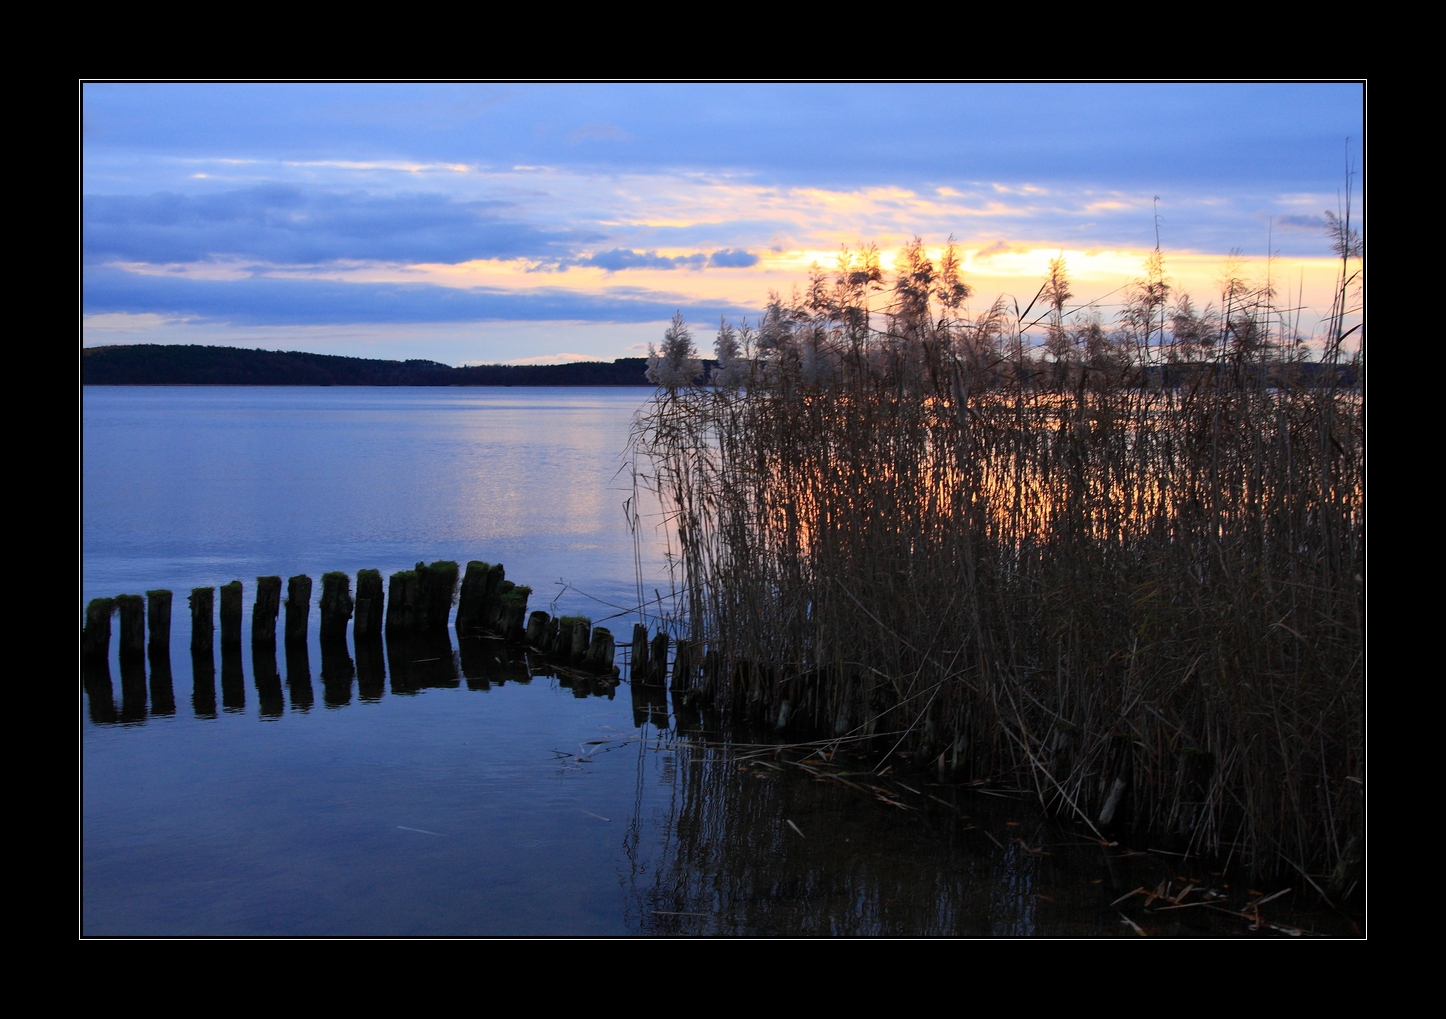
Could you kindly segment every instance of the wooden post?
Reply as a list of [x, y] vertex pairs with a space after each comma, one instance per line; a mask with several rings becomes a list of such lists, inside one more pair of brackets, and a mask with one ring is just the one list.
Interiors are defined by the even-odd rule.
[[610, 674], [614, 671], [615, 643], [614, 637], [608, 629], [603, 627], [597, 627], [592, 630], [590, 643], [584, 661], [585, 666], [598, 673]]
[[676, 646], [671, 683], [671, 688], [675, 691], [684, 691], [690, 689], [692, 685], [693, 662], [692, 645], [689, 641], [679, 640]]
[[589, 645], [589, 639], [591, 627], [590, 621], [583, 617], [565, 617], [563, 621], [565, 626], [571, 619], [570, 638], [567, 642], [566, 653], [567, 657], [574, 661], [578, 661], [583, 658]]
[[550, 616], [546, 612], [540, 610], [530, 613], [525, 633], [525, 643], [541, 651], [545, 651], [544, 642], [549, 630]]
[[460, 636], [474, 636], [485, 626], [488, 606], [502, 577], [503, 571], [500, 565], [494, 566], [485, 562], [473, 560], [468, 562], [465, 575], [462, 580], [455, 625]]
[[276, 623], [280, 608], [282, 579], [278, 576], [257, 577], [257, 594], [253, 609], [252, 638], [253, 646], [274, 647], [276, 640]]
[[378, 570], [358, 570], [353, 634], [356, 641], [360, 642], [379, 638], [382, 633], [384, 598], [382, 579]]
[[[320, 604], [319, 637], [323, 644], [345, 642], [347, 624], [352, 615], [354, 606], [350, 591], [350, 577], [345, 573], [333, 571], [323, 574]], [[327, 670], [323, 663], [323, 674]]]
[[651, 685], [661, 686], [665, 685], [668, 669], [668, 658], [669, 638], [666, 631], [660, 629], [653, 639], [650, 650], [648, 681]]
[[455, 561], [436, 561], [429, 566], [420, 562], [416, 564], [415, 570], [418, 580], [416, 620], [420, 632], [431, 632], [445, 630], [457, 588], [458, 566]]
[[104, 662], [108, 661], [111, 629], [111, 617], [115, 610], [115, 600], [110, 598], [97, 598], [91, 600], [87, 605], [85, 622], [82, 634], [82, 651], [85, 658], [93, 661]]
[[145, 649], [145, 606], [143, 597], [139, 595], [119, 595], [114, 600], [119, 611], [119, 651], [121, 659], [138, 660], [144, 657]]
[[392, 574], [389, 581], [385, 628], [388, 636], [406, 636], [412, 634], [415, 630], [417, 583], [417, 575], [415, 570], [406, 570]]
[[214, 604], [215, 588], [193, 588], [188, 600], [192, 619], [192, 633], [190, 646], [192, 653], [210, 655], [214, 645]]
[[311, 577], [304, 575], [297, 575], [288, 579], [288, 594], [286, 603], [285, 638], [288, 644], [306, 642], [312, 583]]
[[149, 633], [149, 648], [154, 649], [163, 649], [169, 659], [172, 594], [170, 590], [157, 589], [146, 592]]
[[223, 649], [232, 648], [240, 648], [241, 644], [243, 588], [240, 580], [234, 580], [220, 588], [220, 615], [221, 645]]
[[630, 676], [633, 681], [647, 682], [649, 659], [649, 645], [646, 625], [636, 622], [633, 627], [630, 668]]
[[523, 639], [524, 633], [523, 623], [531, 590], [528, 586], [518, 585], [512, 587], [500, 596], [501, 612], [498, 620], [497, 631], [508, 641], [519, 642]]

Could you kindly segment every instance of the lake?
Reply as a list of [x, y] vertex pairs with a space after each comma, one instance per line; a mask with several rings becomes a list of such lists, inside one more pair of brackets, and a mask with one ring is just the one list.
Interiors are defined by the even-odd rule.
[[[311, 575], [331, 570], [392, 572], [437, 559], [502, 561], [509, 579], [534, 587], [530, 608], [587, 615], [627, 642], [640, 605], [667, 599], [666, 540], [647, 505], [636, 542], [625, 509], [633, 484], [621, 458], [636, 409], [652, 394], [642, 389], [521, 389], [93, 387], [83, 391], [81, 608], [91, 598], [165, 587], [175, 592], [169, 676], [122, 674], [112, 639], [112, 685], [81, 689], [82, 935], [1072, 935], [1239, 934], [1246, 886], [1149, 844], [1108, 847], [1040, 815], [1032, 791], [978, 787], [899, 762], [879, 775], [857, 762], [769, 746], [767, 735], [730, 733], [642, 686], [620, 685], [575, 682], [495, 641], [468, 641], [422, 657], [390, 646], [385, 662], [320, 649], [314, 610], [308, 650], [252, 659], [249, 615], [257, 575]], [[239, 578], [246, 589], [242, 652], [193, 663], [185, 594]], [[1123, 917], [1113, 901], [1136, 887], [1179, 889], [1217, 886], [1219, 907]], [[1333, 932], [1329, 916], [1291, 911], [1280, 922]]]

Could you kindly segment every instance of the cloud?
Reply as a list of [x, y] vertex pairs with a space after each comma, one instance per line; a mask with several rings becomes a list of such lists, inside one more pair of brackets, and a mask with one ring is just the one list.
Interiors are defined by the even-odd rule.
[[[537, 355], [505, 361], [500, 363], [512, 365], [563, 364], [585, 361], [593, 361], [598, 360], [597, 356], [562, 352], [557, 354]], [[476, 361], [464, 363], [464, 366], [473, 365], [482, 365], [490, 362]]]
[[329, 280], [263, 277], [221, 281], [128, 272], [105, 266], [89, 266], [84, 269], [82, 308], [84, 315], [154, 315], [247, 325], [308, 325], [374, 323], [573, 320], [587, 322], [653, 322], [666, 320], [679, 308], [695, 321], [758, 316], [758, 309], [629, 286], [583, 293], [555, 288], [514, 291], [491, 288], [460, 288], [421, 283], [351, 283]]
[[723, 249], [712, 253], [708, 261], [709, 266], [724, 268], [747, 268], [756, 265], [760, 260], [759, 256], [745, 250], [737, 249]]
[[1275, 217], [1274, 223], [1284, 229], [1289, 230], [1311, 231], [1318, 232], [1324, 231], [1326, 224], [1324, 216], [1318, 215], [1296, 214], [1288, 214]]
[[654, 269], [701, 268], [707, 264], [708, 256], [699, 252], [684, 256], [659, 256], [656, 251], [642, 252], [624, 248], [617, 248], [572, 261], [571, 264], [592, 266], [613, 272], [629, 269]]
[[83, 253], [89, 261], [115, 260], [159, 264], [248, 259], [275, 265], [313, 265], [345, 260], [452, 263], [481, 258], [558, 257], [577, 244], [602, 239], [600, 234], [582, 230], [546, 229], [521, 221], [508, 204], [494, 201], [464, 201], [429, 193], [376, 196], [363, 192], [336, 193], [290, 184], [270, 184], [213, 194], [87, 195], [83, 203]]

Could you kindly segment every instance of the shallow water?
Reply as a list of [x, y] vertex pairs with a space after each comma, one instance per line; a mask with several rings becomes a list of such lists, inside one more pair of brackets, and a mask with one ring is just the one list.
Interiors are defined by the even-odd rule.
[[[961, 785], [899, 759], [879, 778], [847, 761], [746, 746], [649, 687], [576, 681], [495, 641], [321, 650], [313, 621], [308, 649], [253, 657], [247, 629], [239, 653], [191, 658], [185, 591], [241, 578], [248, 626], [255, 576], [372, 567], [387, 573], [432, 558], [502, 560], [511, 579], [534, 584], [533, 606], [605, 617], [636, 603], [639, 586], [617, 458], [643, 390], [179, 389], [89, 389], [84, 392], [82, 599], [165, 586], [177, 592], [170, 656], [123, 669], [112, 653], [110, 676], [91, 676], [81, 693], [83, 934], [813, 934], [1138, 936], [1125, 914], [1147, 934], [1248, 934], [1248, 923], [1233, 914], [1256, 891], [1148, 844], [1104, 847], [1070, 827], [1041, 819], [1028, 793]], [[1139, 885], [1176, 894], [1192, 881], [1221, 893], [1213, 906], [1142, 913], [1143, 896], [1110, 905]], [[1271, 919], [1329, 933], [1351, 932], [1338, 917], [1293, 906], [1289, 895], [1264, 910]], [[645, 591], [666, 589], [661, 541], [650, 529], [640, 547]], [[606, 624], [625, 636], [635, 616], [625, 612]]]

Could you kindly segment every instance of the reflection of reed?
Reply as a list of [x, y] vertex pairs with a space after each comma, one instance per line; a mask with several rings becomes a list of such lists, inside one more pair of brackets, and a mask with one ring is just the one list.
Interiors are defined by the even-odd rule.
[[744, 766], [729, 752], [679, 741], [662, 769], [672, 788], [672, 800], [658, 830], [644, 837], [641, 818], [635, 818], [628, 852], [635, 862], [631, 890], [635, 921], [645, 933], [713, 934], [892, 935], [1031, 934], [1036, 930], [1041, 857], [1009, 843], [998, 849], [962, 825], [936, 817], [932, 826], [916, 812], [903, 824], [839, 783], [820, 783], [762, 765]]

